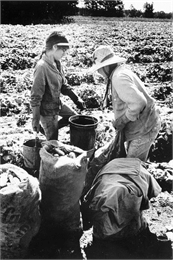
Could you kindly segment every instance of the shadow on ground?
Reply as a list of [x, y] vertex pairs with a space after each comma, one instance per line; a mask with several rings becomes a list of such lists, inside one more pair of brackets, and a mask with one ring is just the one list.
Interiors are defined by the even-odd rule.
[[46, 232], [42, 232], [37, 235], [32, 241], [30, 245], [28, 254], [26, 259], [93, 259], [172, 259], [171, 241], [158, 241], [157, 237], [149, 231], [148, 227], [146, 230], [136, 237], [121, 241], [117, 242], [113, 241], [104, 241], [93, 239], [92, 234], [92, 228], [89, 232], [85, 231], [80, 239], [72, 235], [67, 235], [59, 234], [59, 235], [55, 232], [49, 234]]

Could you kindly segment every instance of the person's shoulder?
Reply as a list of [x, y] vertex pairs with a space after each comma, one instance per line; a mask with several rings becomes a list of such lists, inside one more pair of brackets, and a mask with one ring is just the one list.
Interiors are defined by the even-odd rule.
[[40, 71], [44, 70], [47, 66], [46, 62], [42, 59], [41, 59], [37, 61], [35, 68], [35, 70]]
[[46, 66], [46, 62], [42, 59], [38, 60], [38, 61], [36, 66], [39, 67], [45, 67]]
[[119, 74], [132, 74], [132, 70], [126, 65], [125, 64], [119, 67]]
[[131, 74], [131, 70], [123, 64], [124, 65], [121, 65], [115, 69], [114, 73], [113, 74], [114, 79], [116, 76], [116, 78], [119, 77], [123, 77], [123, 76]]
[[116, 86], [123, 84], [123, 82], [127, 82], [125, 83], [129, 82], [129, 83], [133, 82], [134, 76], [132, 70], [127, 67], [127, 66], [123, 64], [124, 65], [120, 65], [115, 71], [112, 77], [112, 81], [115, 82], [116, 82]]

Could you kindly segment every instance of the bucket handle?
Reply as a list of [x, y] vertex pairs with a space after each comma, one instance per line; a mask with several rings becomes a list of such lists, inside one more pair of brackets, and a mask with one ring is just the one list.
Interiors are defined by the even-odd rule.
[[34, 140], [35, 138], [35, 143], [34, 147], [38, 147], [39, 137], [38, 138], [38, 133], [37, 132], [33, 132], [35, 133], [35, 137]]
[[[34, 146], [35, 150], [37, 150], [39, 142], [39, 140], [38, 133], [36, 132], [34, 132], [35, 136], [35, 145]], [[36, 167], [37, 161], [37, 157], [35, 152], [34, 164]]]

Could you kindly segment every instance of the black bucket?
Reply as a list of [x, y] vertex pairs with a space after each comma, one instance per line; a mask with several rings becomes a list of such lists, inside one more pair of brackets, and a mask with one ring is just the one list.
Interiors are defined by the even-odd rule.
[[93, 149], [94, 147], [96, 136], [96, 129], [98, 124], [98, 120], [95, 118], [91, 116], [83, 115], [74, 115], [69, 118], [70, 126], [70, 144], [78, 147], [86, 151]]

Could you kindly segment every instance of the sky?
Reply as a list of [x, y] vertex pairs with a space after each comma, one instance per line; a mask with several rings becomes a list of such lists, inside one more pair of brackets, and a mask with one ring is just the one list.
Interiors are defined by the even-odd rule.
[[[143, 7], [146, 2], [150, 4], [154, 3], [153, 4], [154, 12], [163, 11], [166, 13], [168, 13], [173, 12], [173, 0], [122, 0], [125, 9], [130, 9], [130, 8], [132, 4], [134, 8], [138, 10], [144, 11]], [[83, 0], [79, 0], [81, 1]]]
[[125, 10], [126, 9], [130, 9], [130, 6], [133, 5], [135, 9], [143, 11], [143, 7], [146, 2], [150, 4], [154, 3], [153, 4], [154, 12], [160, 11], [164, 11], [166, 13], [173, 12], [173, 0], [122, 0], [124, 5]]

